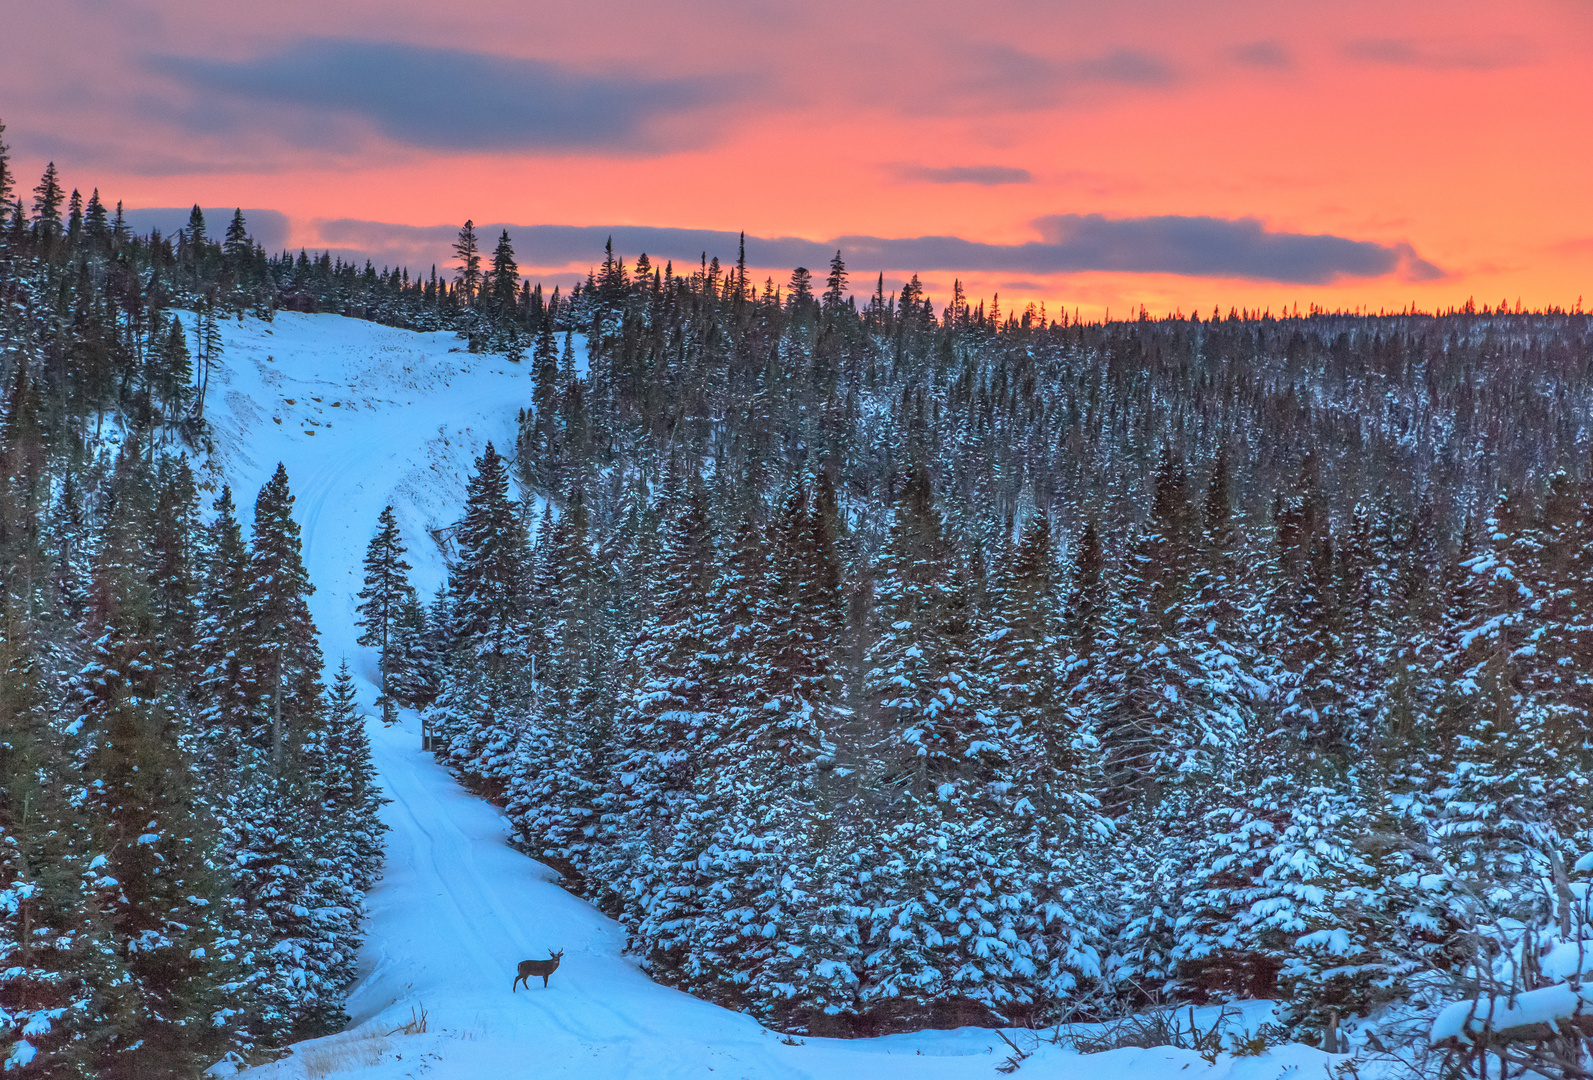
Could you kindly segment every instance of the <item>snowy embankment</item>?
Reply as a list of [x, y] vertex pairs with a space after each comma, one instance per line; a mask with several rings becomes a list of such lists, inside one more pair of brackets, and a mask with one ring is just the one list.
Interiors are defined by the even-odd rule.
[[[1518, 993], [1482, 995], [1445, 1006], [1435, 1017], [1429, 1040], [1435, 1046], [1462, 1048], [1535, 1041], [1553, 1036], [1574, 1035], [1593, 1039], [1593, 947], [1587, 921], [1588, 887], [1584, 882], [1569, 886], [1582, 908], [1574, 931], [1538, 960], [1540, 975], [1563, 982]], [[1593, 872], [1593, 852], [1577, 861], [1573, 870], [1579, 873]]]
[[[496, 809], [466, 793], [419, 748], [418, 726], [411, 713], [399, 729], [370, 723], [376, 763], [390, 801], [383, 814], [390, 831], [385, 876], [370, 897], [370, 920], [346, 1033], [299, 1044], [287, 1059], [246, 1073], [250, 1077], [452, 1078], [725, 1076], [754, 1078], [989, 1077], [1012, 1051], [992, 1032], [973, 1028], [856, 1040], [786, 1039], [751, 1020], [651, 982], [624, 952], [621, 927], [557, 885], [554, 872], [507, 847], [508, 823]], [[288, 471], [303, 529], [305, 562], [317, 590], [311, 602], [330, 666], [347, 655], [369, 707], [375, 694], [375, 652], [357, 647], [353, 613], [364, 549], [384, 504], [396, 507], [423, 596], [443, 581], [443, 557], [428, 530], [456, 519], [473, 458], [490, 438], [508, 452], [513, 449], [516, 411], [531, 402], [530, 366], [461, 352], [453, 335], [411, 333], [338, 317], [281, 314], [269, 325], [255, 320], [225, 325], [226, 365], [211, 376], [208, 412], [217, 432], [216, 477], [231, 483], [244, 509], [280, 459]], [[1128, 1072], [1138, 1080], [1272, 1080], [1292, 1068], [1314, 1077], [1331, 1058], [1309, 1047], [1289, 1046], [1258, 1057], [1206, 1061], [1192, 1050], [1126, 1049], [1085, 1057], [1042, 1044], [1023, 1063], [1020, 1075], [1113, 1080]], [[518, 960], [545, 957], [551, 948], [566, 954], [549, 987], [509, 992]], [[1037, 1040], [1013, 1033], [1026, 1051]]]
[[1435, 1019], [1430, 1038], [1435, 1046], [1453, 1041], [1466, 1045], [1534, 1038], [1574, 1031], [1593, 1034], [1593, 984], [1578, 986], [1563, 983], [1510, 995], [1487, 995], [1449, 1005]]

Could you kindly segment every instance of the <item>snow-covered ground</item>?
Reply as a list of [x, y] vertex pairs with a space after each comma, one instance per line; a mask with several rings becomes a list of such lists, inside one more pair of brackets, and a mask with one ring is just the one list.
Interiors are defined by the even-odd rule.
[[[383, 812], [390, 831], [385, 875], [370, 897], [370, 920], [347, 1032], [297, 1045], [290, 1057], [243, 1074], [265, 1080], [329, 1077], [383, 1080], [423, 1075], [441, 1080], [657, 1077], [797, 1078], [990, 1077], [1012, 1051], [994, 1032], [978, 1029], [926, 1032], [867, 1040], [785, 1039], [748, 1018], [652, 983], [622, 951], [625, 934], [617, 924], [557, 886], [554, 872], [507, 847], [508, 823], [495, 808], [465, 792], [419, 748], [418, 725], [411, 714], [398, 729], [370, 723], [376, 763], [391, 802]], [[347, 656], [369, 704], [374, 698], [375, 653], [355, 645], [354, 606], [364, 550], [382, 506], [392, 502], [404, 529], [417, 586], [427, 595], [443, 580], [442, 554], [427, 530], [456, 520], [472, 461], [488, 439], [512, 453], [517, 410], [531, 403], [530, 365], [465, 353], [450, 334], [417, 334], [335, 316], [282, 313], [270, 325], [253, 319], [225, 325], [226, 361], [211, 377], [208, 412], [218, 433], [214, 478], [230, 481], [246, 522], [256, 493], [280, 460], [288, 470], [315, 595], [311, 604], [330, 666]], [[1040, 1044], [1018, 1075], [1109, 1080], [1270, 1080], [1320, 1076], [1331, 1058], [1311, 1048], [1291, 1045], [1260, 1056], [1207, 1062], [1191, 1050], [1126, 1049], [1086, 1057]], [[518, 960], [545, 957], [551, 948], [565, 951], [550, 986], [509, 991]], [[1037, 1041], [1028, 1033], [1011, 1033], [1027, 1049]], [[426, 1031], [413, 1033], [414, 1021], [424, 1014]]]

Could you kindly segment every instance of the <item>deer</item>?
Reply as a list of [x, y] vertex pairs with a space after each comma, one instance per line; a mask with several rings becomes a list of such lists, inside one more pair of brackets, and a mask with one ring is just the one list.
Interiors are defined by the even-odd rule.
[[548, 986], [549, 977], [559, 966], [564, 952], [550, 950], [550, 958], [546, 960], [526, 960], [519, 962], [518, 973], [511, 990], [512, 993], [517, 992], [518, 987], [523, 981], [529, 990], [528, 977], [541, 976], [544, 981], [544, 988]]

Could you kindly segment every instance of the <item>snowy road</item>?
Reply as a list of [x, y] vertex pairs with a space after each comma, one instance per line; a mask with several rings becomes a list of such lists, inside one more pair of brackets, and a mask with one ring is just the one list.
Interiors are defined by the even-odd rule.
[[[299, 1044], [287, 1059], [246, 1073], [261, 1080], [334, 1076], [378, 1080], [421, 1075], [449, 1080], [531, 1077], [741, 1077], [771, 1080], [854, 1077], [992, 1077], [1008, 1051], [992, 1032], [971, 1029], [852, 1041], [809, 1039], [792, 1046], [747, 1018], [652, 983], [623, 952], [622, 928], [556, 885], [553, 871], [507, 847], [508, 823], [496, 809], [466, 792], [420, 748], [416, 720], [409, 714], [401, 728], [371, 727], [376, 762], [390, 802], [383, 813], [389, 832], [385, 875], [370, 897], [370, 920], [346, 1033]], [[471, 461], [489, 438], [512, 450], [515, 411], [530, 401], [530, 371], [497, 358], [461, 354], [453, 336], [414, 334], [338, 317], [280, 314], [272, 327], [254, 320], [226, 326], [227, 370], [212, 378], [210, 414], [219, 432], [217, 461], [247, 518], [254, 494], [281, 459], [287, 468], [304, 534], [306, 564], [317, 591], [311, 601], [329, 666], [348, 656], [368, 705], [374, 698], [375, 655], [356, 646], [353, 610], [364, 549], [382, 506], [395, 504], [423, 593], [440, 583], [444, 565], [425, 529], [457, 518]], [[1276, 1080], [1282, 1067], [1319, 1072], [1326, 1055], [1301, 1047], [1209, 1066], [1191, 1051], [1121, 1050], [1085, 1058], [1048, 1046], [1024, 1063], [1021, 1076], [1116, 1077], [1126, 1071], [1149, 1080]], [[509, 992], [517, 961], [545, 956], [550, 948], [566, 954], [549, 987]], [[424, 1009], [425, 1033], [403, 1030]]]

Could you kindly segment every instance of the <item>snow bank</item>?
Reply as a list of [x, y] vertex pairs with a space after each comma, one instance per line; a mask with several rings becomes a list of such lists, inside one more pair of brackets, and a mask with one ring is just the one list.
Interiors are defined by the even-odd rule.
[[1549, 951], [1540, 961], [1540, 970], [1548, 978], [1571, 981], [1585, 975], [1593, 975], [1593, 939], [1583, 942], [1563, 942]]
[[1481, 1040], [1502, 1041], [1529, 1038], [1539, 1030], [1556, 1033], [1567, 1027], [1578, 1027], [1593, 1036], [1593, 985], [1573, 987], [1569, 982], [1513, 995], [1487, 995], [1449, 1005], [1440, 1012], [1434, 1022], [1429, 1041], [1436, 1045], [1452, 1041], [1463, 1044], [1473, 1044]]

